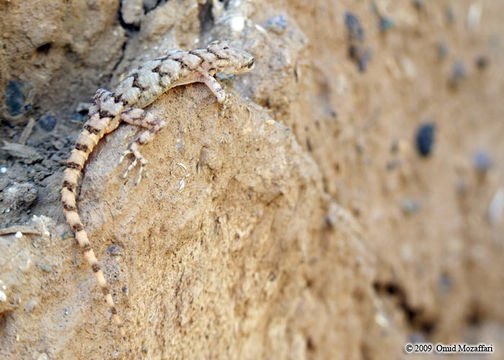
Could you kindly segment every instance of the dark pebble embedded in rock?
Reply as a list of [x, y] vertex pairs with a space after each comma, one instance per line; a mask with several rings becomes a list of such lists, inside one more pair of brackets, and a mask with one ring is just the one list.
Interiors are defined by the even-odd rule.
[[489, 63], [489, 61], [487, 57], [483, 56], [478, 56], [475, 61], [476, 67], [481, 70], [482, 70], [488, 67]]
[[424, 8], [424, 4], [423, 0], [412, 0], [413, 4], [417, 10], [422, 10]]
[[53, 130], [56, 124], [57, 120], [52, 114], [47, 113], [47, 114], [42, 115], [38, 120], [38, 125], [43, 129], [48, 132]]
[[11, 116], [15, 116], [19, 115], [23, 112], [23, 108], [25, 97], [23, 91], [23, 85], [16, 81], [9, 81], [5, 89], [6, 103], [8, 111]]
[[451, 85], [451, 86], [455, 87], [459, 85], [466, 77], [467, 72], [466, 71], [465, 64], [461, 61], [457, 61], [453, 63], [451, 75], [449, 80]]
[[416, 136], [416, 142], [417, 150], [421, 156], [426, 157], [430, 155], [432, 151], [434, 146], [435, 136], [435, 131], [436, 129], [433, 123], [424, 123], [418, 128]]
[[356, 41], [363, 42], [364, 40], [364, 31], [357, 17], [353, 14], [349, 12], [345, 12], [345, 24], [347, 28], [349, 33], [349, 37], [350, 41]]
[[120, 256], [124, 255], [124, 253], [123, 249], [119, 246], [115, 245], [111, 245], [107, 250], [108, 253], [113, 256]]
[[473, 165], [476, 170], [481, 173], [485, 173], [492, 167], [493, 163], [491, 156], [485, 151], [481, 150], [475, 153], [473, 157]]
[[443, 59], [447, 57], [449, 51], [448, 49], [448, 45], [444, 42], [440, 42], [438, 45], [437, 49], [438, 57], [439, 59]]
[[386, 17], [380, 17], [379, 22], [379, 27], [381, 32], [385, 32], [394, 27], [395, 25], [395, 23], [393, 19]]

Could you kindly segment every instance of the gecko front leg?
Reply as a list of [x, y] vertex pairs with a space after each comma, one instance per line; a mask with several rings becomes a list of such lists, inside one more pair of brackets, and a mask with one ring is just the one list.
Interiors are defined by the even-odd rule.
[[142, 109], [136, 108], [127, 108], [120, 115], [121, 119], [127, 123], [149, 129], [143, 132], [132, 142], [130, 144], [127, 150], [123, 152], [119, 161], [120, 165], [126, 156], [130, 154], [134, 155], [134, 160], [132, 162], [127, 168], [121, 177], [126, 178], [129, 172], [140, 162], [140, 167], [138, 177], [134, 185], [138, 185], [142, 177], [143, 170], [147, 163], [147, 161], [140, 152], [141, 147], [151, 141], [156, 133], [166, 126], [166, 122], [163, 120]]
[[226, 110], [230, 107], [230, 103], [228, 95], [227, 95], [219, 82], [212, 76], [208, 74], [201, 74], [199, 80], [201, 82], [205, 84], [209, 89], [216, 97], [219, 104], [222, 104], [222, 109], [220, 115], [222, 116]]
[[205, 84], [209, 89], [216, 97], [218, 102], [222, 103], [226, 101], [226, 94], [224, 90], [218, 81], [212, 76], [208, 74], [201, 74], [199, 80], [201, 82]]

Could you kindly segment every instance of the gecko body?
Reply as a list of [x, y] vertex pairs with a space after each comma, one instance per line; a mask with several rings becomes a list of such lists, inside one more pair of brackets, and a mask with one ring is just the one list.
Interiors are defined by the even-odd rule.
[[224, 91], [214, 76], [218, 73], [242, 74], [251, 71], [254, 65], [254, 58], [245, 51], [231, 47], [224, 41], [214, 41], [205, 48], [189, 51], [171, 50], [155, 60], [149, 61], [131, 71], [112, 93], [101, 88], [96, 92], [93, 103], [89, 109], [89, 118], [84, 127], [68, 160], [64, 175], [61, 196], [65, 218], [94, 273], [109, 308], [123, 338], [125, 334], [122, 321], [118, 314], [106, 280], [87, 236], [77, 208], [76, 197], [79, 179], [89, 156], [102, 137], [116, 129], [122, 121], [148, 129], [136, 138], [122, 154], [120, 164], [127, 155], [133, 155], [134, 159], [123, 174], [123, 179], [140, 162], [140, 167], [136, 184], [141, 180], [142, 172], [147, 162], [140, 152], [141, 147], [149, 142], [159, 130], [166, 126], [166, 122], [143, 109], [168, 90], [177, 86], [199, 82], [205, 83], [221, 104], [227, 99]]

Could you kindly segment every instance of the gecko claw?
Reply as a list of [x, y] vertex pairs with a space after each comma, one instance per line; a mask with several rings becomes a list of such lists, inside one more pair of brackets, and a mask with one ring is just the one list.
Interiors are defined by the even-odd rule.
[[136, 166], [139, 161], [140, 163], [140, 167], [138, 176], [136, 182], [135, 180], [135, 185], [139, 184], [142, 178], [143, 169], [147, 163], [147, 160], [143, 157], [139, 151], [128, 149], [121, 154], [121, 158], [119, 160], [119, 164], [121, 164], [126, 156], [130, 154], [133, 154], [135, 158], [134, 159], [121, 176], [122, 179], [126, 179], [130, 171]]

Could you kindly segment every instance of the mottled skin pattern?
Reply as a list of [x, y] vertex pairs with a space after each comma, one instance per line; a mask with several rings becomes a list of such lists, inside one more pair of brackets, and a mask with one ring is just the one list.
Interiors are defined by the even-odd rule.
[[140, 152], [141, 147], [151, 141], [154, 135], [166, 125], [165, 121], [141, 109], [152, 103], [161, 95], [170, 89], [180, 85], [201, 82], [207, 85], [220, 103], [225, 102], [226, 96], [223, 89], [214, 77], [218, 73], [239, 74], [249, 72], [254, 67], [254, 58], [243, 50], [230, 47], [225, 41], [214, 41], [205, 48], [190, 51], [174, 50], [169, 51], [163, 56], [148, 62], [130, 72], [113, 93], [99, 88], [94, 97], [94, 101], [89, 110], [89, 119], [85, 124], [68, 161], [64, 176], [61, 194], [65, 217], [86, 259], [93, 271], [114, 319], [120, 330], [121, 336], [125, 339], [125, 332], [105, 279], [80, 218], [76, 203], [78, 180], [89, 156], [100, 139], [117, 128], [121, 121], [146, 128], [129, 146], [128, 150], [123, 152], [120, 162], [130, 153], [135, 157], [122, 176], [124, 178], [139, 163], [140, 167], [136, 185], [141, 179], [142, 171], [147, 162]]

